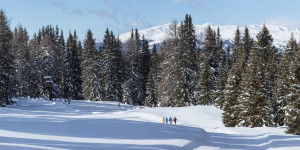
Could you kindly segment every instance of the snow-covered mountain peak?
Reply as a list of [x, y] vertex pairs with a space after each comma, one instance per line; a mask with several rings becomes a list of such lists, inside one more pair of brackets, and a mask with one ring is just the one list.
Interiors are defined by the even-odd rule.
[[[283, 26], [278, 26], [270, 24], [266, 24], [267, 27], [272, 35], [274, 39], [274, 44], [277, 48], [281, 49], [285, 49], [284, 48], [290, 38], [290, 37], [293, 32], [295, 40], [296, 39], [300, 39], [300, 28], [293, 29], [293, 30]], [[201, 25], [194, 25], [196, 33], [196, 36], [200, 38], [204, 38], [204, 34], [207, 27], [210, 25], [213, 30], [217, 30], [218, 26], [220, 29], [220, 31], [223, 41], [227, 41], [229, 42], [233, 41], [235, 32], [237, 28], [239, 28], [241, 32], [242, 35], [246, 26], [230, 25], [218, 25], [211, 23], [205, 23]], [[168, 35], [168, 31], [170, 23], [158, 26], [156, 26], [143, 30], [139, 31], [140, 35], [144, 35], [146, 39], [150, 40], [149, 41], [150, 46], [151, 46], [156, 43], [159, 44], [163, 42], [167, 37]], [[250, 36], [256, 40], [256, 36], [261, 30], [263, 26], [263, 24], [259, 24], [255, 24], [247, 25], [247, 26], [249, 30]], [[132, 33], [129, 32], [125, 33], [119, 35], [120, 39], [123, 43], [124, 42], [129, 39], [129, 38], [131, 34]]]

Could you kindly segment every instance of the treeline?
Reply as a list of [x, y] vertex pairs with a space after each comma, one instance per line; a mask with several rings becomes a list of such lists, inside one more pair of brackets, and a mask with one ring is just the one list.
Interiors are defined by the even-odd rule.
[[[174, 22], [169, 26], [168, 37], [160, 46], [159, 51], [154, 43], [151, 50], [145, 37], [140, 35], [137, 29], [131, 31], [131, 36], [124, 44], [107, 28], [101, 47], [97, 47], [92, 31], [88, 30], [84, 42], [80, 42], [75, 31], [68, 36], [65, 41], [63, 31], [57, 27], [49, 26], [44, 27], [30, 39], [25, 28], [19, 26], [12, 32], [9, 27], [9, 23], [3, 11], [0, 10], [0, 101], [10, 104], [12, 97], [28, 97], [35, 98], [44, 97], [99, 101], [116, 101], [134, 105], [143, 105], [153, 107], [162, 106], [180, 107], [194, 105], [214, 105], [223, 110], [223, 121], [226, 126], [233, 127], [237, 126], [256, 127], [266, 126], [270, 127], [288, 125], [287, 133], [300, 134], [300, 63], [300, 47], [292, 35], [283, 54], [273, 45], [273, 39], [265, 25], [255, 39], [251, 39], [247, 26], [242, 34], [237, 28], [232, 47], [224, 47], [219, 28], [215, 32], [209, 25], [205, 32], [205, 38], [201, 40], [196, 37], [191, 16], [187, 14], [181, 23]], [[45, 82], [50, 77], [50, 88]]]

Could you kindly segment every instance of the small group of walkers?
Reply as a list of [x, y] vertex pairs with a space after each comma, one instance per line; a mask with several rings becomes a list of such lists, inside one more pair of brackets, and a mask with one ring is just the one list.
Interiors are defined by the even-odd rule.
[[173, 120], [176, 125], [177, 119], [175, 116], [172, 120], [172, 117], [168, 118], [166, 117], [164, 118], [163, 116], [162, 122], [168, 124], [168, 123], [172, 124]]

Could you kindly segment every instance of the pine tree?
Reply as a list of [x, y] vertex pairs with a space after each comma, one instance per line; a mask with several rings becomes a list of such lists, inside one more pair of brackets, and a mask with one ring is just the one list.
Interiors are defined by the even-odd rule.
[[11, 31], [9, 27], [9, 22], [6, 17], [4, 12], [1, 8], [0, 13], [0, 30], [0, 54], [1, 52], [0, 59], [0, 101], [4, 101], [7, 105], [12, 103], [11, 98], [13, 94], [14, 88], [13, 84], [13, 80], [12, 78], [14, 74], [14, 69], [13, 58], [14, 60], [13, 54], [11, 50], [11, 40], [13, 36]]
[[197, 104], [204, 105], [210, 105], [214, 103], [214, 93], [216, 86], [216, 80], [218, 64], [217, 62], [218, 54], [216, 43], [216, 38], [214, 33], [210, 26], [208, 26], [206, 30], [204, 45], [204, 49], [201, 53], [200, 51], [199, 62], [199, 74], [197, 86]]
[[150, 71], [148, 75], [146, 90], [146, 93], [145, 106], [156, 107], [158, 103], [158, 83], [159, 63], [159, 59], [156, 48], [156, 45], [154, 44], [152, 52], [151, 59]]
[[19, 25], [17, 29], [16, 27], [13, 35], [12, 44], [12, 49], [14, 56], [14, 62], [16, 70], [15, 77], [17, 90], [16, 91], [16, 96], [22, 97], [29, 96], [30, 89], [29, 88], [29, 77], [28, 79], [30, 69], [29, 58], [29, 51], [28, 49], [29, 39], [27, 31], [23, 27]]
[[226, 125], [224, 126], [233, 127], [239, 124], [239, 113], [240, 109], [237, 107], [239, 103], [237, 99], [238, 99], [239, 93], [241, 89], [240, 82], [241, 84], [241, 73], [238, 62], [234, 62], [230, 71], [228, 75], [227, 82], [225, 88], [225, 101], [223, 111], [224, 109], [223, 118], [223, 123]]
[[262, 31], [257, 35], [257, 43], [256, 47], [258, 47], [261, 53], [261, 66], [262, 72], [260, 77], [262, 82], [262, 89], [261, 94], [264, 99], [262, 100], [261, 115], [262, 116], [264, 121], [264, 125], [269, 126], [274, 126], [274, 122], [272, 117], [273, 117], [276, 112], [277, 101], [275, 99], [275, 90], [274, 90], [276, 78], [277, 66], [277, 60], [276, 62], [277, 56], [276, 57], [277, 52], [277, 48], [273, 45], [273, 39], [269, 31], [264, 24]]
[[73, 37], [71, 33], [69, 33], [69, 36], [67, 40], [67, 45], [64, 54], [64, 78], [63, 84], [64, 94], [64, 98], [71, 99], [75, 97], [75, 92], [73, 82], [74, 84], [73, 71], [73, 64], [74, 60], [72, 60]]
[[234, 107], [238, 107], [240, 111], [238, 115], [239, 115], [239, 126], [255, 127], [260, 126], [263, 124], [262, 119], [256, 114], [259, 114], [261, 110], [260, 110], [259, 106], [262, 105], [258, 102], [262, 99], [260, 92], [259, 94], [260, 86], [260, 81], [258, 77], [259, 72], [261, 71], [259, 68], [260, 59], [259, 52], [257, 48], [253, 48], [251, 52], [250, 60], [243, 78], [241, 85], [241, 93], [239, 96], [238, 101], [239, 103]]
[[280, 103], [279, 111], [277, 119], [279, 124], [282, 123], [282, 119], [284, 118], [284, 122], [288, 127], [286, 133], [299, 135], [300, 131], [299, 106], [299, 62], [298, 64], [299, 58], [299, 47], [296, 41], [292, 35], [288, 43], [285, 51], [284, 52], [284, 56], [280, 63], [280, 75], [277, 81], [277, 98], [279, 105]]
[[75, 30], [73, 35], [73, 42], [72, 55], [74, 63], [73, 66], [74, 70], [73, 74], [74, 78], [74, 82], [73, 84], [75, 88], [74, 95], [75, 95], [73, 99], [78, 100], [79, 100], [83, 99], [82, 92], [82, 70], [80, 65], [81, 65], [81, 48], [82, 47], [78, 48], [78, 38]]
[[[239, 98], [239, 103], [240, 103], [237, 107], [243, 110], [241, 115], [240, 125], [245, 126], [257, 127], [264, 126], [276, 126], [278, 119], [279, 104], [276, 100], [276, 96], [275, 85], [277, 78], [277, 62], [278, 64], [277, 55], [277, 49], [272, 45], [273, 40], [267, 28], [264, 26], [261, 32], [257, 36], [257, 41], [252, 51], [254, 51], [250, 58], [246, 73], [245, 72], [242, 85], [243, 89]], [[240, 60], [241, 64], [246, 59], [245, 55], [242, 55], [242, 60]]]
[[103, 75], [105, 91], [105, 96], [106, 96], [105, 100], [110, 101], [116, 101], [121, 102], [122, 100], [122, 68], [122, 61], [120, 40], [116, 39], [112, 31], [110, 33], [108, 29], [107, 29], [105, 33], [104, 39], [103, 42]]
[[242, 43], [241, 42], [242, 48], [240, 60], [241, 59], [243, 60], [242, 64], [243, 62], [242, 66], [242, 70], [244, 70], [247, 64], [247, 60], [248, 61], [250, 56], [250, 52], [252, 48], [252, 40], [249, 33], [249, 29], [246, 27], [245, 26], [244, 34], [241, 41]]
[[92, 30], [88, 30], [86, 37], [84, 41], [84, 49], [82, 55], [82, 61], [81, 65], [82, 71], [82, 77], [83, 83], [82, 87], [83, 91], [83, 95], [86, 100], [90, 100], [95, 101], [104, 100], [104, 91], [102, 82], [102, 75], [101, 77], [102, 68], [100, 58], [101, 57], [97, 54], [95, 40], [91, 31]]
[[38, 52], [39, 47], [38, 38], [36, 34], [34, 34], [33, 38], [30, 40], [29, 45], [29, 65], [30, 63], [29, 74], [30, 78], [29, 79], [29, 83], [28, 87], [29, 91], [29, 96], [33, 98], [37, 98], [40, 97], [40, 80], [41, 74], [39, 57], [39, 50]]
[[290, 74], [288, 77], [288, 83], [289, 91], [285, 98], [285, 100], [287, 104], [285, 108], [286, 112], [285, 120], [284, 121], [288, 128], [286, 132], [286, 133], [300, 135], [300, 87], [299, 82], [300, 84], [300, 62], [299, 64], [300, 58], [300, 54], [299, 50], [296, 52], [295, 61], [289, 65], [289, 70]]
[[207, 56], [209, 55], [208, 52], [200, 52], [199, 61], [199, 68], [198, 66], [199, 74], [198, 81], [196, 86], [197, 90], [196, 95], [196, 99], [198, 100], [196, 104], [199, 105], [209, 105], [213, 104], [213, 91], [211, 90], [213, 77], [211, 69], [209, 64], [209, 60]]
[[159, 106], [164, 106], [162, 107], [171, 106], [175, 106], [176, 104], [176, 98], [174, 90], [176, 85], [175, 83], [176, 81], [175, 77], [177, 65], [178, 61], [176, 56], [175, 58], [175, 50], [177, 49], [179, 42], [179, 36], [178, 31], [179, 33], [178, 25], [176, 21], [173, 22], [173, 23], [169, 25], [169, 33], [168, 37], [163, 43], [161, 47], [159, 52], [160, 54], [160, 65], [161, 71], [159, 74], [158, 92], [159, 98]]
[[287, 104], [286, 102], [287, 94], [288, 96], [290, 90], [289, 85], [290, 87], [289, 79], [291, 75], [290, 74], [292, 73], [289, 66], [291, 65], [289, 64], [295, 64], [295, 58], [296, 54], [299, 50], [298, 44], [297, 43], [292, 34], [291, 37], [285, 49], [283, 58], [281, 60], [278, 68], [279, 68], [278, 74], [279, 74], [276, 84], [276, 95], [277, 103], [279, 104], [278, 109], [278, 113], [275, 117], [274, 119], [278, 121], [276, 121], [280, 126], [284, 125], [284, 123], [283, 121], [285, 117], [285, 109]]
[[225, 100], [225, 89], [227, 78], [228, 67], [229, 67], [228, 61], [228, 57], [227, 57], [224, 49], [223, 48], [223, 41], [222, 41], [219, 29], [218, 27], [217, 33], [217, 37], [216, 37], [218, 53], [219, 54], [218, 59], [218, 74], [216, 84], [215, 98], [216, 105], [220, 107], [221, 109], [223, 108], [223, 104]]
[[179, 30], [179, 44], [177, 48], [175, 50], [175, 58], [177, 59], [175, 77], [176, 81], [175, 82], [175, 87], [176, 87], [175, 91], [176, 106], [188, 106], [191, 104], [195, 104], [196, 102], [195, 96], [194, 94], [196, 90], [195, 91], [196, 77], [197, 68], [196, 61], [196, 44], [195, 31], [192, 23], [192, 19], [190, 15], [186, 15], [184, 22], [180, 25]]
[[192, 20], [190, 15], [186, 15], [185, 21], [178, 26], [176, 22], [172, 23], [169, 28], [170, 28], [169, 37], [161, 48], [161, 54], [164, 55], [162, 59], [161, 67], [162, 71], [159, 76], [160, 76], [158, 88], [159, 90], [161, 102], [160, 106], [174, 106], [179, 107], [191, 105], [196, 103], [195, 95], [196, 89], [196, 73], [197, 69], [196, 60], [196, 45], [195, 32], [193, 27]]
[[[61, 29], [60, 34], [57, 38], [58, 39], [57, 44], [57, 50], [55, 54], [57, 59], [58, 59], [58, 65], [57, 67], [59, 71], [59, 74], [57, 75], [58, 83], [57, 83], [59, 87], [60, 91], [59, 97], [63, 97], [63, 84], [64, 78], [63, 80], [64, 74], [63, 76], [64, 68], [64, 54], [66, 46], [65, 43], [64, 35], [62, 30]], [[58, 32], [55, 33], [59, 34]]]
[[129, 103], [133, 105], [142, 105], [145, 101], [143, 93], [144, 94], [142, 86], [143, 84], [143, 76], [141, 68], [141, 54], [140, 47], [141, 49], [140, 42], [140, 38], [137, 28], [134, 33], [133, 29], [132, 32], [131, 37], [125, 44], [126, 58], [128, 60], [128, 64], [127, 71], [127, 82], [126, 80], [128, 87]]
[[[50, 97], [50, 99], [60, 97], [62, 92], [61, 91], [61, 87], [60, 89], [59, 85], [61, 81], [61, 71], [59, 67], [60, 62], [57, 56], [58, 50], [56, 35], [54, 29], [51, 25], [47, 25], [49, 26], [44, 27], [40, 30], [38, 35], [31, 41], [31, 46], [30, 55], [34, 56], [30, 56], [31, 62], [32, 63], [39, 64], [31, 71], [36, 70], [39, 76], [39, 78], [40, 96], [45, 97]], [[51, 77], [51, 81], [46, 81], [52, 86], [46, 87], [44, 77]], [[30, 74], [34, 75], [34, 72]], [[31, 58], [34, 57], [36, 58]], [[33, 83], [32, 86], [34, 85]], [[36, 93], [38, 92], [33, 92]]]
[[81, 89], [82, 84], [81, 75], [81, 71], [80, 64], [81, 64], [80, 60], [80, 56], [78, 55], [77, 38], [76, 31], [75, 31], [73, 36], [70, 32], [69, 35], [69, 37], [67, 42], [67, 46], [65, 51], [64, 62], [64, 94], [65, 98], [70, 99], [74, 99], [78, 100], [82, 98], [82, 87]]
[[237, 60], [238, 62], [241, 54], [240, 50], [241, 52], [241, 34], [238, 28], [235, 33], [235, 37], [233, 42], [232, 45], [233, 48], [232, 49], [233, 53], [232, 56], [233, 54], [232, 59], [232, 63], [235, 63]]
[[242, 106], [241, 106], [239, 101], [238, 100], [239, 95], [240, 97], [242, 86], [241, 86], [243, 71], [242, 67], [244, 60], [245, 62], [243, 51], [240, 32], [238, 28], [235, 33], [235, 36], [233, 44], [233, 53], [231, 65], [230, 70], [228, 74], [227, 81], [225, 88], [225, 94], [224, 92], [225, 101], [224, 105], [223, 122], [225, 126], [229, 126], [231, 127], [236, 126], [240, 124], [241, 119], [239, 115], [240, 114], [242, 110]]
[[146, 91], [147, 79], [149, 75], [151, 64], [151, 55], [149, 49], [149, 44], [147, 40], [145, 38], [143, 34], [141, 43], [142, 41], [140, 56], [140, 68], [142, 77], [141, 80], [141, 84], [142, 90], [141, 88], [142, 96], [141, 100], [145, 102], [146, 96]]

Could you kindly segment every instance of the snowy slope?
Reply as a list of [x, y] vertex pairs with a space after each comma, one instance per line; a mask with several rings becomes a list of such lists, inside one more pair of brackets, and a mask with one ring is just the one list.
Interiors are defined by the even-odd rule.
[[[62, 101], [55, 101], [20, 99], [16, 104], [5, 108], [0, 108], [0, 150], [33, 150], [37, 149], [58, 150], [120, 150], [124, 149], [129, 150], [139, 150], [143, 149], [152, 150], [190, 150], [195, 149], [199, 150], [214, 149], [253, 149], [257, 150], [264, 149], [279, 149], [283, 150], [288, 149], [300, 149], [300, 136], [288, 135], [284, 133], [285, 128], [228, 128], [224, 127], [221, 121], [221, 111], [212, 106], [196, 106], [180, 108], [153, 108], [135, 107], [127, 105], [122, 105], [118, 108], [118, 103], [114, 102], [102, 102], [72, 101], [71, 105], [63, 104]], [[161, 123], [162, 117], [171, 117], [176, 116], [178, 119], [178, 125]]]
[[[299, 28], [292, 30], [287, 28], [283, 26], [277, 26], [273, 25], [267, 24], [266, 25], [272, 35], [274, 39], [274, 44], [277, 48], [284, 49], [285, 46], [290, 38], [291, 34], [292, 33], [293, 33], [296, 40], [300, 39], [300, 30]], [[196, 33], [196, 34], [200, 39], [204, 37], [205, 30], [209, 24], [211, 26], [213, 30], [217, 30], [218, 26], [220, 29], [221, 35], [223, 40], [226, 41], [233, 41], [234, 37], [234, 33], [238, 27], [243, 35], [244, 28], [246, 27], [240, 27], [235, 25], [221, 26], [209, 23], [206, 23], [202, 25], [194, 25]], [[169, 24], [165, 24], [165, 25], [158, 26], [143, 30], [138, 31], [142, 35], [144, 34], [146, 39], [150, 40], [150, 45], [152, 45], [155, 43], [162, 43], [163, 41], [167, 36]], [[256, 34], [260, 32], [263, 26], [264, 25], [254, 24], [252, 25], [248, 25], [249, 33], [250, 31], [250, 36], [255, 39], [256, 39]], [[128, 33], [124, 33], [119, 36], [122, 42], [125, 42], [130, 37], [131, 33], [127, 32]]]

